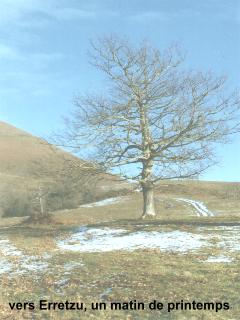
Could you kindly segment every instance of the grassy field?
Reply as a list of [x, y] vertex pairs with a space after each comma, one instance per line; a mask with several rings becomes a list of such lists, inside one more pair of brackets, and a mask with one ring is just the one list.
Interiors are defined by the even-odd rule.
[[[240, 312], [240, 271], [240, 250], [233, 251], [220, 245], [227, 235], [234, 232], [231, 228], [240, 224], [239, 205], [239, 184], [209, 183], [196, 181], [184, 182], [178, 181], [159, 185], [156, 195], [156, 204], [158, 215], [155, 220], [143, 221], [138, 219], [141, 212], [141, 194], [136, 192], [123, 197], [121, 201], [111, 205], [53, 212], [54, 224], [44, 225], [34, 225], [24, 224], [22, 218], [1, 219], [0, 238], [0, 255], [2, 263], [1, 268], [9, 271], [1, 272], [0, 319], [128, 319], [206, 319], [231, 319], [238, 320]], [[131, 251], [117, 250], [98, 252], [63, 250], [59, 247], [59, 242], [68, 239], [83, 225], [92, 230], [125, 230], [123, 237], [140, 233], [153, 234], [160, 232], [164, 234], [175, 232], [208, 238], [208, 244], [190, 251], [166, 250], [155, 248], [141, 248]], [[217, 311], [191, 310], [185, 311], [177, 310], [168, 312], [166, 304], [180, 302], [224, 302], [230, 304], [230, 309]], [[84, 303], [87, 311], [76, 310], [39, 310], [39, 299], [57, 302], [71, 301]], [[198, 217], [193, 207], [174, 199], [180, 197], [203, 201], [210, 209], [216, 213], [216, 217]], [[145, 302], [145, 310], [110, 310], [111, 302], [127, 302], [132, 301]], [[35, 310], [10, 310], [8, 302], [35, 302]], [[88, 242], [94, 241], [94, 234], [88, 233], [89, 239], [82, 241], [76, 238], [71, 242], [72, 248], [77, 244], [84, 248]], [[153, 299], [163, 303], [163, 310], [148, 310], [148, 305]], [[91, 302], [104, 302], [107, 310], [91, 310]], [[230, 261], [210, 262], [209, 258], [221, 257], [226, 255]], [[239, 238], [236, 238], [235, 245], [239, 245]]]

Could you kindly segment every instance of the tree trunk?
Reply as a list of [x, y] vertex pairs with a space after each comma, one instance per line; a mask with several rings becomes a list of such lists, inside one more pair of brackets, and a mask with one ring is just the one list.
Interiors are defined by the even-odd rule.
[[45, 196], [44, 198], [44, 193], [41, 187], [39, 187], [39, 195], [38, 193], [39, 200], [41, 217], [43, 217], [47, 216], [46, 205]]
[[156, 216], [154, 202], [154, 192], [153, 185], [151, 184], [147, 185], [143, 185], [142, 187], [143, 197], [143, 213], [142, 218], [151, 218]]

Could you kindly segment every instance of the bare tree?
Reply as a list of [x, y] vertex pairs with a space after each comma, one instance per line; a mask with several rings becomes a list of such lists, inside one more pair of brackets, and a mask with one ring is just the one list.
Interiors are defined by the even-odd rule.
[[106, 170], [120, 174], [125, 178], [137, 181], [141, 184], [143, 195], [143, 217], [155, 216], [154, 199], [154, 186], [157, 181], [165, 179], [186, 178], [198, 175], [214, 163], [214, 148], [216, 143], [227, 143], [231, 134], [239, 131], [239, 98], [237, 92], [224, 94], [226, 77], [216, 77], [210, 72], [184, 72], [182, 66], [184, 60], [177, 48], [172, 47], [162, 52], [144, 43], [138, 47], [131, 46], [128, 41], [113, 37], [109, 37], [92, 44], [91, 63], [105, 74], [110, 81], [107, 93], [100, 96], [92, 94], [77, 97], [74, 102], [75, 107], [71, 116], [66, 119], [65, 144], [82, 153], [87, 159], [93, 155], [100, 165], [104, 166]]
[[[69, 205], [75, 207], [81, 203], [83, 199], [85, 191], [90, 184], [93, 190], [97, 182], [103, 179], [101, 169], [96, 167], [94, 163], [84, 161], [57, 148], [45, 140], [38, 140], [39, 145], [43, 144], [48, 151], [48, 155], [44, 159], [39, 159], [32, 161], [31, 166], [32, 164], [31, 177], [35, 177], [35, 185], [30, 188], [33, 196], [33, 202], [36, 208], [36, 218], [40, 219], [49, 216], [49, 211], [56, 209], [63, 209], [69, 207]], [[87, 190], [90, 198], [92, 195], [91, 191]], [[107, 180], [106, 174], [104, 177]]]

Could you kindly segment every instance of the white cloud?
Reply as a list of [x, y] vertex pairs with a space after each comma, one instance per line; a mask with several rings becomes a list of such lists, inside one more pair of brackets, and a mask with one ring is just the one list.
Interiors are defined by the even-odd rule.
[[65, 55], [59, 52], [38, 52], [34, 53], [28, 52], [27, 53], [20, 50], [15, 47], [0, 43], [0, 59], [1, 59], [0, 63], [7, 60], [12, 61], [30, 62], [33, 63], [46, 63], [54, 61], [64, 59]]
[[196, 9], [180, 9], [182, 10], [174, 11], [175, 10], [161, 11], [160, 10], [152, 11], [140, 12], [129, 15], [128, 18], [136, 22], [143, 22], [157, 20], [164, 22], [173, 21], [176, 19], [185, 19], [191, 17], [201, 17], [201, 12]]
[[66, 56], [62, 53], [58, 52], [45, 53], [43, 52], [39, 52], [37, 53], [29, 53], [26, 57], [26, 59], [33, 59], [37, 61], [42, 61], [44, 62], [60, 60], [64, 58]]
[[236, 6], [236, 10], [234, 12], [234, 7], [221, 4], [213, 6], [213, 3], [209, 4], [205, 3], [200, 3], [196, 6], [189, 7], [189, 8], [184, 7], [180, 10], [161, 10], [159, 9], [155, 11], [142, 11], [135, 13], [128, 14], [126, 17], [129, 20], [134, 22], [141, 23], [150, 22], [156, 20], [163, 22], [174, 22], [175, 20], [194, 19], [198, 19], [203, 20], [203, 18], [214, 20], [225, 21], [232, 21], [239, 22], [240, 18], [240, 15], [238, 14], [240, 6]]
[[[105, 9], [101, 6], [101, 2], [94, 8], [87, 8], [87, 0], [83, 6], [78, 2], [74, 3], [70, 0], [0, 0], [0, 25], [8, 25], [8, 27], [15, 24], [24, 26], [33, 24], [34, 25], [46, 23], [46, 19], [53, 20], [66, 20], [91, 19], [103, 16], [116, 16], [123, 17], [117, 10]], [[209, 16], [213, 19], [227, 19], [239, 21], [239, 14], [237, 14], [240, 5], [236, 5], [236, 9], [234, 12], [234, 5], [230, 6], [214, 0], [210, 2], [199, 3], [194, 6], [183, 7], [179, 10], [162, 10], [158, 8], [157, 10], [142, 10], [138, 12], [131, 13], [126, 10], [125, 17], [129, 20], [137, 22], [142, 22], [151, 20], [170, 21], [174, 19], [197, 18], [202, 18], [202, 14]]]
[[0, 58], [3, 59], [15, 59], [18, 55], [15, 49], [14, 48], [7, 45], [3, 44], [0, 43]]
[[147, 20], [153, 20], [158, 19], [156, 20], [161, 20], [165, 21], [169, 19], [169, 15], [166, 15], [166, 13], [160, 12], [146, 11], [148, 12], [141, 12], [132, 14], [128, 16], [129, 20], [131, 20], [135, 22], [145, 22]]
[[[13, 24], [24, 18], [25, 14], [29, 13], [30, 12], [41, 10], [43, 7], [43, 2], [45, 7], [46, 1], [30, 0], [1, 0], [0, 3], [0, 23], [1, 25], [8, 24]], [[51, 0], [48, 2], [50, 3], [52, 1]]]
[[97, 12], [95, 11], [87, 10], [83, 10], [76, 8], [64, 7], [66, 8], [59, 8], [49, 13], [50, 16], [54, 18], [66, 20], [71, 20], [85, 18], [93, 18], [97, 16]]
[[[94, 18], [99, 15], [99, 10], [84, 9], [79, 6], [70, 6], [67, 2], [63, 1], [60, 4], [58, 0], [0, 0], [0, 25], [22, 25], [24, 26], [33, 24], [37, 24], [35, 19], [35, 21], [30, 17], [37, 14], [36, 19], [41, 20], [41, 14], [44, 21], [46, 22], [46, 18], [52, 19], [63, 20], [72, 20], [79, 19]], [[105, 14], [111, 14], [111, 11], [106, 11]]]

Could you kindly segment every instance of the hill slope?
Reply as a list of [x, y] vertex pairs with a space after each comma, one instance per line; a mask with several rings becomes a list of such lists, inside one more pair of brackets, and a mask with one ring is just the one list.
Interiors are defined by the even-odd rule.
[[3, 174], [22, 176], [35, 177], [45, 173], [48, 168], [54, 165], [57, 167], [61, 164], [63, 160], [77, 160], [80, 166], [82, 161], [63, 151], [49, 144], [45, 141], [11, 125], [4, 122], [0, 121], [0, 171]]
[[45, 141], [26, 132], [4, 122], [0, 122], [0, 195], [2, 200], [0, 204], [0, 208], [5, 206], [13, 196], [19, 198], [31, 198], [33, 193], [43, 184], [49, 195], [50, 210], [75, 207], [82, 203], [100, 199], [123, 192], [129, 186], [120, 182], [119, 179], [111, 175], [97, 173], [91, 164], [49, 144]]

